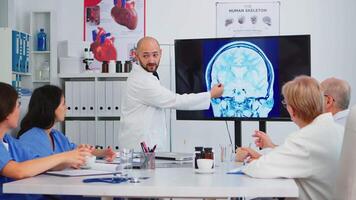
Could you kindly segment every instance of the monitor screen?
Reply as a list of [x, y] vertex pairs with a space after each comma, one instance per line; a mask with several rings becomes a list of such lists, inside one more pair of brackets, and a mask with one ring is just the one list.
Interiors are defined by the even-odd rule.
[[177, 120], [289, 120], [289, 116], [287, 111], [281, 102], [282, 98], [281, 91], [283, 84], [301, 74], [310, 75], [310, 67], [311, 63], [310, 54], [310, 35], [295, 35], [290, 36], [249, 37], [231, 38], [193, 39], [175, 40], [175, 60], [176, 92], [180, 94], [187, 93], [196, 93], [210, 91], [213, 86], [220, 83], [224, 84], [224, 92], [221, 98], [211, 99], [209, 110], [193, 111], [177, 111]]

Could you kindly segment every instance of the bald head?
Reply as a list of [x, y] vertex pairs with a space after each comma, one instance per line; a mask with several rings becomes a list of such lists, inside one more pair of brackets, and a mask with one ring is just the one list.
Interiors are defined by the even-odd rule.
[[137, 51], [141, 51], [141, 52], [146, 49], [149, 48], [155, 48], [160, 49], [159, 43], [158, 42], [155, 38], [147, 36], [142, 38], [138, 41], [137, 46]]
[[349, 83], [344, 80], [338, 79], [333, 77], [331, 78], [325, 79], [325, 80], [321, 82], [321, 87], [324, 93], [324, 95], [332, 97], [335, 105], [334, 106], [338, 111], [347, 109], [349, 106], [351, 89]]
[[155, 38], [146, 36], [139, 40], [137, 44], [136, 57], [139, 62], [139, 63], [146, 71], [151, 72], [155, 72], [158, 68], [161, 56], [161, 50], [158, 42]]

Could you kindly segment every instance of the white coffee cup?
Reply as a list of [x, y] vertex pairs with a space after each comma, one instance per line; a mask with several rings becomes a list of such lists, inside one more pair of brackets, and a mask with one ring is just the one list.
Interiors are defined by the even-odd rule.
[[96, 161], [96, 157], [94, 156], [86, 156], [85, 163], [83, 166], [80, 167], [84, 169], [89, 169], [93, 167], [93, 166]]
[[204, 171], [212, 170], [214, 162], [212, 159], [198, 159], [197, 161], [197, 165], [199, 170]]

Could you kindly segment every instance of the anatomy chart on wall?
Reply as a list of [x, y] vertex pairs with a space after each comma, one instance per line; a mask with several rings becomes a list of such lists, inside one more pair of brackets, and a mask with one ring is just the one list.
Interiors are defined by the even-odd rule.
[[228, 2], [217, 2], [216, 5], [216, 33], [217, 37], [229, 37], [252, 36], [264, 36], [279, 35], [279, 12], [280, 2], [275, 2], [251, 3], [246, 2], [242, 3]]
[[84, 22], [85, 40], [90, 42], [90, 47], [93, 52], [95, 59], [100, 62], [114, 60], [126, 61], [128, 60], [133, 61], [134, 51], [137, 41], [145, 35], [145, 0], [84, 0]]

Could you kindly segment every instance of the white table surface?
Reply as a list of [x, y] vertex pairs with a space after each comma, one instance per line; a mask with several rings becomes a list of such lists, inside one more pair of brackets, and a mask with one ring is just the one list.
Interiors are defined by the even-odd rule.
[[[259, 179], [251, 178], [245, 175], [225, 174], [228, 170], [234, 167], [225, 165], [216, 168], [215, 173], [211, 174], [197, 174], [190, 168], [157, 168], [154, 170], [133, 170], [136, 175], [150, 177], [149, 179], [143, 180], [139, 183], [122, 183], [118, 184], [102, 183], [83, 183], [82, 180], [88, 178], [93, 178], [93, 176], [79, 177], [59, 177], [47, 175], [41, 175], [34, 177], [4, 184], [3, 189], [4, 193], [48, 194], [67, 195], [77, 195], [100, 196], [104, 199], [111, 199], [106, 197], [111, 197], [115, 196], [126, 197], [176, 197], [205, 198], [209, 197], [216, 198], [241, 197], [298, 197], [298, 189], [296, 184], [293, 179]], [[106, 177], [104, 176], [94, 176], [97, 177]]]

